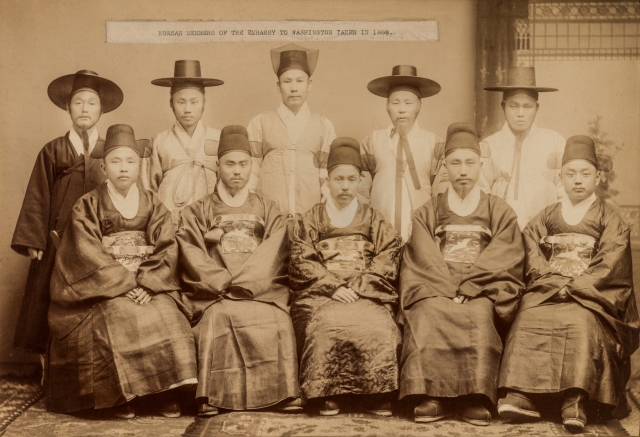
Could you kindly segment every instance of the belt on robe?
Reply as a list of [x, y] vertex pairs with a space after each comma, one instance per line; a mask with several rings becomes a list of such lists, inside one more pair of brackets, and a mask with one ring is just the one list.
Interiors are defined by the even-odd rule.
[[483, 226], [477, 225], [444, 225], [436, 227], [435, 231], [436, 235], [442, 232], [450, 232], [454, 231], [463, 232], [480, 232], [492, 237], [492, 233], [490, 229]]
[[565, 234], [561, 234], [550, 236], [545, 236], [540, 239], [540, 244], [562, 244], [567, 245], [571, 244], [575, 245], [586, 246], [592, 248], [594, 248], [596, 244], [596, 240], [593, 237], [586, 235], [574, 233], [569, 233]]
[[110, 246], [105, 248], [106, 252], [110, 254], [117, 255], [128, 255], [133, 256], [138, 255], [153, 254], [154, 246]]

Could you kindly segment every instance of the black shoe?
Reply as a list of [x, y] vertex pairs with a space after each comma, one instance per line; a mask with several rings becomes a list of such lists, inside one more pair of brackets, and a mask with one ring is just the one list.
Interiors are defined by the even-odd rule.
[[181, 406], [177, 401], [173, 400], [168, 400], [162, 404], [159, 413], [163, 416], [167, 418], [179, 418], [181, 415]]
[[339, 404], [334, 400], [325, 400], [321, 405], [321, 406], [319, 410], [319, 414], [323, 416], [333, 416], [339, 414], [340, 408]]
[[391, 406], [391, 402], [386, 400], [368, 400], [366, 404], [365, 412], [378, 416], [387, 417], [391, 417], [392, 415]]
[[427, 397], [421, 404], [414, 409], [414, 421], [418, 423], [430, 423], [442, 419], [448, 415], [448, 412], [443, 401], [439, 398]]
[[539, 419], [541, 416], [534, 403], [523, 393], [519, 392], [509, 391], [506, 397], [499, 400], [497, 410], [501, 418], [507, 420], [526, 421], [534, 419]]
[[123, 404], [117, 406], [113, 408], [113, 413], [116, 418], [123, 419], [132, 419], [136, 417], [136, 412], [135, 405], [134, 401], [130, 401]]
[[476, 396], [472, 396], [462, 400], [461, 405], [460, 419], [477, 426], [486, 426], [490, 425], [492, 417], [491, 414], [483, 404], [482, 400]]
[[287, 412], [299, 412], [303, 410], [302, 401], [300, 398], [289, 398], [284, 400], [277, 404], [276, 404], [275, 408], [280, 411]]
[[585, 411], [585, 407], [586, 395], [581, 392], [570, 392], [564, 399], [561, 409], [561, 416], [565, 427], [575, 430], [582, 430], [587, 423], [587, 417]]

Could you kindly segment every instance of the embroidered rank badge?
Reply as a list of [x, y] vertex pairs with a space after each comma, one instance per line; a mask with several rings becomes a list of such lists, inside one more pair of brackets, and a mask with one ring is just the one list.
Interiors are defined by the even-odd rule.
[[251, 253], [257, 248], [261, 241], [264, 231], [264, 222], [262, 218], [252, 214], [228, 214], [214, 217], [209, 227], [210, 229], [217, 228], [221, 229], [220, 243], [223, 254], [240, 253]]
[[589, 267], [596, 244], [596, 240], [591, 236], [575, 233], [563, 233], [552, 236], [546, 236], [541, 239], [540, 243], [551, 247], [551, 256], [549, 260], [549, 266], [555, 271], [566, 277], [574, 277], [580, 275]]
[[466, 263], [473, 264], [491, 239], [491, 231], [486, 227], [475, 225], [445, 225], [437, 227], [435, 232], [440, 241], [440, 246], [445, 262]]
[[320, 241], [317, 245], [317, 249], [322, 255], [325, 267], [331, 271], [364, 271], [367, 267], [367, 255], [373, 252], [374, 245], [360, 236], [356, 236], [335, 237]]

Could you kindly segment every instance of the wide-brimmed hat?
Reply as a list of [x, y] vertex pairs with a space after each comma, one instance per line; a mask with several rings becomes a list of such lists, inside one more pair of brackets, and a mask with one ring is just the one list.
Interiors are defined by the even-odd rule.
[[166, 87], [173, 87], [177, 84], [191, 83], [196, 84], [203, 88], [217, 86], [224, 84], [222, 80], [210, 78], [205, 78], [201, 77], [201, 73], [200, 62], [197, 60], [180, 60], [175, 61], [174, 70], [174, 76], [152, 80], [151, 83], [154, 85]]
[[252, 156], [251, 146], [248, 137], [248, 132], [243, 126], [237, 125], [228, 125], [221, 130], [220, 139], [218, 143], [212, 141], [205, 144], [205, 153], [210, 156], [216, 155], [220, 158], [227, 153], [235, 151], [242, 151]]
[[95, 91], [100, 97], [102, 112], [107, 113], [117, 108], [123, 102], [123, 92], [115, 83], [105, 78], [100, 77], [96, 72], [88, 70], [80, 70], [74, 74], [70, 74], [57, 78], [49, 84], [47, 92], [49, 97], [53, 103], [61, 109], [66, 110], [71, 98], [75, 93], [84, 89], [89, 89]]
[[91, 154], [92, 158], [97, 159], [101, 159], [112, 150], [121, 147], [127, 147], [136, 151], [141, 158], [145, 158], [150, 156], [149, 140], [145, 139], [136, 140], [133, 128], [125, 124], [118, 124], [108, 127], [105, 140], [101, 139], [97, 140], [94, 148]]
[[553, 153], [548, 156], [548, 166], [552, 169], [561, 169], [567, 162], [578, 159], [586, 160], [594, 165], [598, 171], [610, 172], [613, 168], [613, 163], [610, 157], [605, 155], [596, 153], [596, 146], [594, 140], [590, 137], [586, 135], [576, 135], [569, 138], [566, 143], [565, 148], [563, 153]]
[[368, 90], [372, 93], [381, 97], [387, 98], [389, 94], [389, 90], [394, 87], [401, 85], [409, 86], [418, 90], [420, 99], [432, 96], [440, 92], [441, 86], [433, 80], [417, 76], [417, 71], [416, 67], [409, 65], [398, 65], [393, 67], [391, 76], [385, 76], [372, 80], [367, 86]]
[[311, 76], [315, 70], [319, 54], [319, 50], [308, 49], [294, 43], [291, 43], [271, 50], [271, 61], [275, 73], [278, 77], [287, 70], [294, 69], [299, 69]]
[[558, 91], [558, 88], [540, 87], [536, 86], [535, 71], [535, 67], [510, 67], [507, 72], [507, 81], [506, 85], [489, 87], [485, 87], [484, 90], [491, 91], [501, 91], [501, 92], [518, 89], [522, 89], [540, 92], [551, 92]]

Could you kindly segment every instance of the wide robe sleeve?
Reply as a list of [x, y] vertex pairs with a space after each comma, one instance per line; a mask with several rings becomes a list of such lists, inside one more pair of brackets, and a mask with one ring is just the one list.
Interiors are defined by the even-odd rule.
[[158, 151], [160, 143], [167, 137], [162, 133], [153, 137], [150, 144], [151, 150], [150, 156], [142, 159], [139, 182], [143, 189], [157, 193], [160, 185], [162, 182], [164, 173], [162, 167], [162, 161]]
[[402, 247], [402, 239], [394, 228], [376, 211], [372, 211], [371, 234], [375, 250], [375, 254], [369, 266], [360, 274], [348, 282], [347, 286], [362, 296], [379, 300], [384, 303], [396, 303], [398, 299], [397, 288], [398, 271]]
[[226, 267], [209, 256], [204, 238], [207, 228], [206, 210], [208, 205], [207, 197], [186, 207], [181, 214], [181, 223], [176, 236], [180, 250], [178, 268], [182, 288], [181, 299], [190, 311], [187, 315], [191, 321], [198, 320], [205, 309], [220, 298], [224, 292], [231, 284], [232, 275]]
[[480, 254], [477, 260], [465, 273], [458, 284], [454, 283], [447, 265], [435, 240], [437, 197], [416, 211], [413, 221], [410, 239], [405, 246], [400, 273], [400, 287], [401, 305], [403, 309], [422, 299], [439, 296], [452, 298], [458, 295], [465, 295], [472, 299], [476, 297], [487, 297], [493, 301], [496, 313], [500, 319], [506, 322], [512, 321], [517, 310], [520, 296], [524, 286], [522, 279], [524, 260], [524, 253], [521, 235], [515, 214], [506, 204], [496, 197], [490, 196], [490, 205], [492, 240]]
[[629, 357], [638, 347], [640, 328], [633, 287], [630, 239], [630, 229], [616, 213], [601, 205], [603, 212], [600, 216], [602, 232], [598, 249], [589, 266], [581, 275], [572, 278], [563, 276], [551, 269], [544, 253], [539, 244], [541, 238], [547, 235], [547, 224], [550, 208], [545, 209], [528, 224], [524, 231], [524, 237], [527, 250], [526, 279], [528, 284], [527, 293], [523, 299], [523, 309], [538, 305], [554, 295], [564, 287], [570, 295], [587, 308], [599, 315], [601, 320], [609, 326], [615, 337], [617, 354], [621, 358]]
[[467, 296], [471, 298], [483, 296], [492, 300], [497, 314], [503, 321], [510, 323], [515, 316], [521, 296], [524, 290], [523, 274], [524, 270], [525, 253], [522, 236], [515, 212], [500, 198], [489, 195], [489, 205], [492, 236], [491, 241], [480, 254], [475, 262], [462, 278], [459, 287], [459, 294]]
[[28, 255], [28, 248], [34, 248], [40, 250], [46, 250], [49, 231], [49, 223], [53, 184], [57, 175], [56, 162], [49, 143], [38, 153], [26, 190], [22, 206], [11, 244], [13, 250], [22, 255]]
[[289, 278], [291, 290], [295, 299], [308, 296], [320, 296], [331, 297], [339, 286], [347, 286], [347, 282], [328, 270], [324, 265], [321, 254], [316, 249], [319, 234], [317, 225], [320, 205], [317, 204], [301, 217], [303, 218], [296, 223], [290, 244], [290, 255]]
[[79, 324], [91, 311], [97, 303], [122, 295], [138, 286], [144, 286], [155, 292], [165, 292], [178, 289], [175, 279], [175, 262], [177, 258], [177, 245], [172, 235], [171, 218], [167, 210], [157, 200], [147, 231], [148, 244], [154, 247], [154, 253], [141, 264], [137, 272], [131, 272], [109, 254], [103, 246], [99, 215], [98, 189], [80, 198], [74, 207], [71, 218], [65, 230], [57, 254], [51, 285], [51, 305], [49, 313], [49, 321], [53, 334], [60, 338], [65, 336]]

